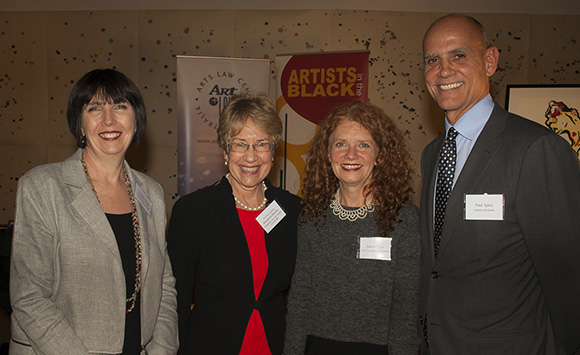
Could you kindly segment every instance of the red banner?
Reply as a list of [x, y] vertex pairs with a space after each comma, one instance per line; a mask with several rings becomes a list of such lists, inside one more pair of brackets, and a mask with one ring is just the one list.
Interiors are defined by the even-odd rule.
[[278, 73], [278, 88], [277, 111], [285, 127], [283, 139], [277, 151], [277, 157], [272, 171], [279, 176], [270, 177], [274, 181], [278, 181], [280, 186], [294, 193], [301, 193], [300, 178], [305, 166], [305, 157], [317, 126], [334, 106], [354, 100], [367, 101], [368, 93], [369, 52], [363, 52], [340, 52], [277, 56], [276, 61]]

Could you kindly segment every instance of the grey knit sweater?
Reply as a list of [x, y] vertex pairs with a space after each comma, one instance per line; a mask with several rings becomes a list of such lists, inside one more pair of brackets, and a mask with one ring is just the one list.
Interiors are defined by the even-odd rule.
[[419, 346], [418, 318], [418, 301], [420, 245], [418, 208], [409, 202], [399, 213], [402, 222], [394, 224], [394, 229], [387, 237], [392, 238], [391, 261], [357, 259], [358, 237], [380, 237], [373, 213], [354, 222], [342, 221], [328, 209], [326, 213], [326, 223], [317, 229], [312, 222], [300, 223], [298, 230], [298, 251], [296, 265], [289, 296], [284, 355], [304, 354], [306, 337], [310, 334], [335, 340], [388, 345], [389, 355], [403, 355], [416, 354]]

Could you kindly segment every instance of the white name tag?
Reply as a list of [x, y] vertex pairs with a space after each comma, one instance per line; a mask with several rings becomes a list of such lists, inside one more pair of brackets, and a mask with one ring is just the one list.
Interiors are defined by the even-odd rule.
[[256, 221], [261, 225], [264, 230], [268, 233], [284, 218], [286, 214], [277, 202], [278, 201], [274, 200], [256, 217]]
[[151, 201], [147, 195], [140, 186], [136, 183], [134, 185], [134, 194], [135, 198], [140, 204], [146, 212], [149, 217], [151, 217], [152, 206], [152, 202]]
[[465, 214], [464, 216], [465, 220], [504, 220], [504, 194], [465, 194]]
[[392, 238], [374, 237], [359, 237], [359, 251], [357, 255], [359, 259], [386, 260], [391, 260], [391, 244]]

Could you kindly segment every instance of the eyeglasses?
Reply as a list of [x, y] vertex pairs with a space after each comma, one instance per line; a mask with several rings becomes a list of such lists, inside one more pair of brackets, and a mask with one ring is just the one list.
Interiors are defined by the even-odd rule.
[[254, 144], [250, 144], [242, 142], [234, 142], [232, 143], [228, 143], [228, 149], [229, 151], [238, 152], [244, 152], [248, 151], [249, 147], [252, 146], [255, 151], [258, 152], [268, 152], [272, 150], [272, 144], [269, 142], [259, 142]]

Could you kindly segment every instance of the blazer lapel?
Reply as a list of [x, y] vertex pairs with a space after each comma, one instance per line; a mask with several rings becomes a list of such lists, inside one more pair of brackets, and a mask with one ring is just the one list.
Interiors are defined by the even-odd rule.
[[[232, 188], [225, 175], [219, 183], [219, 197], [216, 197], [216, 201], [224, 201], [219, 208], [219, 212], [221, 217], [221, 221], [231, 221], [228, 230], [231, 232], [219, 237], [226, 243], [230, 244], [232, 250], [236, 251], [234, 255], [235, 259], [231, 261], [236, 263], [241, 270], [242, 268], [247, 280], [253, 280], [253, 275], [251, 257], [245, 233], [242, 226], [233, 195]], [[254, 294], [253, 282], [248, 282], [246, 292]], [[267, 274], [262, 289], [268, 280]], [[267, 189], [266, 194], [268, 193]]]
[[498, 136], [504, 131], [508, 113], [501, 108], [496, 104], [488, 121], [477, 140], [458, 178], [447, 203], [446, 211], [445, 220], [442, 232], [442, 237], [437, 260], [440, 260], [445, 251], [446, 247], [452, 239], [456, 237], [454, 231], [456, 227], [464, 218], [464, 194], [470, 192], [477, 184], [482, 176], [482, 172], [486, 170], [496, 152], [499, 148], [500, 144], [497, 140]]
[[87, 223], [93, 233], [102, 241], [120, 263], [121, 260], [116, 239], [108, 221], [89, 183], [81, 163], [81, 157], [82, 151], [80, 148], [76, 153], [65, 161], [63, 165], [63, 182], [77, 189], [79, 193], [72, 200], [71, 205]]
[[[156, 232], [155, 220], [149, 216], [139, 201], [135, 197], [135, 201], [137, 209], [137, 214], [140, 227], [141, 251], [141, 279], [144, 280], [147, 274], [150, 258], [150, 244], [148, 243], [156, 242], [157, 238], [148, 235], [148, 231]], [[134, 197], [136, 186], [139, 186], [147, 196], [150, 199], [149, 193], [148, 195], [144, 184], [132, 170], [129, 166], [127, 162], [125, 162], [125, 168], [129, 176]]]

